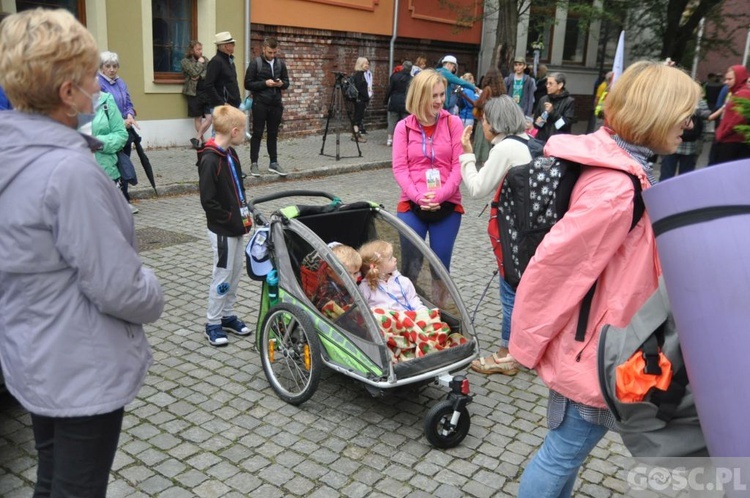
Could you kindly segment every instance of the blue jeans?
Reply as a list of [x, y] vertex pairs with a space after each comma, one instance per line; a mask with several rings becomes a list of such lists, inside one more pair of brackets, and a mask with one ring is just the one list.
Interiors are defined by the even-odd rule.
[[500, 286], [500, 298], [502, 309], [501, 346], [507, 348], [509, 343], [511, 331], [511, 318], [515, 300], [516, 292], [501, 276], [500, 279]]
[[[460, 226], [462, 214], [454, 212], [439, 222], [426, 223], [420, 220], [413, 212], [398, 212], [397, 217], [410, 227], [424, 240], [429, 232], [429, 246], [443, 264], [448, 271], [450, 271], [450, 263], [453, 249]], [[419, 273], [423, 260], [422, 254], [406, 239], [402, 237], [401, 242], [402, 253], [401, 258], [401, 273], [415, 282]]]
[[590, 423], [582, 419], [576, 407], [568, 403], [562, 424], [556, 429], [549, 431], [540, 449], [525, 468], [521, 478], [518, 494], [518, 498], [567, 498], [571, 496], [577, 475], [580, 467], [591, 451], [608, 431], [606, 427]]

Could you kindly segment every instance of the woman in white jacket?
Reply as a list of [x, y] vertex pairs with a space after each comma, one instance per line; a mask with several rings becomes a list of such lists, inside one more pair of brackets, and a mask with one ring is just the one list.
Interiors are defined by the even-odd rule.
[[162, 290], [153, 272], [143, 267], [137, 253], [133, 220], [128, 205], [116, 186], [95, 161], [93, 153], [102, 143], [77, 131], [78, 126], [92, 119], [100, 90], [96, 78], [99, 56], [93, 37], [68, 11], [35, 9], [11, 15], [0, 24], [0, 82], [17, 110], [0, 112], [1, 155], [0, 184], [0, 360], [8, 389], [30, 413], [38, 457], [37, 479], [34, 496], [104, 496], [123, 420], [123, 407], [136, 397], [151, 362], [151, 352], [141, 324], [157, 320], [163, 309]]
[[[462, 137], [463, 154], [459, 157], [463, 182], [472, 197], [479, 198], [494, 194], [500, 186], [509, 170], [514, 166], [527, 164], [532, 160], [527, 144], [529, 137], [525, 134], [526, 120], [518, 105], [507, 94], [491, 99], [485, 104], [482, 125], [484, 136], [492, 145], [488, 158], [481, 170], [477, 171], [471, 140], [471, 127], [467, 125]], [[515, 375], [518, 371], [518, 365], [508, 352], [511, 316], [515, 295], [515, 291], [501, 274], [499, 279], [501, 304], [503, 309], [503, 316], [501, 328], [501, 347], [497, 352], [474, 361], [471, 365], [472, 370], [485, 374], [499, 373], [506, 375]]]

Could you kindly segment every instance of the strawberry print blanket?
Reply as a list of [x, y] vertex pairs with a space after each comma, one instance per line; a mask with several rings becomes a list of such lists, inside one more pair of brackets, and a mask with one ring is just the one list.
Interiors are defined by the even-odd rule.
[[459, 333], [452, 333], [447, 323], [440, 321], [440, 309], [422, 309], [415, 311], [397, 311], [380, 308], [372, 308], [375, 318], [386, 341], [393, 363], [397, 363], [424, 356], [431, 353], [466, 343], [467, 339]]

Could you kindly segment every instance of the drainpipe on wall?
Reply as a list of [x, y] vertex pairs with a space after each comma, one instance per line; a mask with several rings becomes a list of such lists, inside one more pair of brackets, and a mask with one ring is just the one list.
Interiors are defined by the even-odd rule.
[[251, 6], [251, 0], [245, 0], [245, 32], [244, 34], [245, 38], [244, 42], [245, 60], [245, 67], [248, 67], [251, 59], [250, 54], [251, 54], [250, 49], [251, 42], [250, 40], [251, 32], [251, 28], [250, 24], [251, 20], [250, 10]]
[[398, 20], [399, 8], [399, 0], [395, 0], [394, 8], [394, 12], [393, 31], [390, 43], [389, 50], [389, 65], [388, 72], [389, 76], [394, 66], [394, 49], [395, 43], [397, 36]]
[[[244, 48], [245, 68], [248, 68], [251, 60], [251, 39], [250, 41], [251, 33], [251, 25], [250, 27], [251, 17], [250, 11], [251, 5], [251, 0], [245, 0], [245, 25]], [[245, 135], [249, 140], [252, 136], [250, 130], [250, 123], [248, 123]], [[249, 120], [251, 109], [244, 109]], [[246, 98], [250, 97], [250, 92], [246, 89], [245, 94]]]

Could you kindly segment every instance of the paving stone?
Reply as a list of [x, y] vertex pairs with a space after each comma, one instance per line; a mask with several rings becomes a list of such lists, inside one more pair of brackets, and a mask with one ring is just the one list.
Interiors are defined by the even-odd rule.
[[[227, 348], [212, 348], [202, 335], [205, 318], [206, 285], [212, 263], [200, 201], [196, 194], [145, 198], [147, 190], [140, 185], [135, 190], [140, 213], [135, 216], [136, 230], [155, 229], [179, 234], [183, 242], [142, 249], [140, 258], [159, 275], [166, 297], [165, 312], [158, 321], [145, 327], [154, 351], [154, 363], [138, 396], [127, 408], [108, 492], [109, 497], [255, 496], [370, 497], [459, 497], [516, 496], [522, 469], [546, 435], [546, 401], [548, 390], [531, 371], [523, 371], [514, 377], [468, 373], [475, 400], [467, 407], [473, 419], [470, 434], [459, 447], [448, 450], [433, 449], [424, 439], [423, 426], [425, 413], [448, 393], [443, 387], [430, 385], [373, 398], [360, 383], [325, 368], [316, 394], [298, 407], [279, 399], [268, 384], [252, 340], [231, 336]], [[254, 197], [289, 189], [327, 190], [348, 200], [372, 199], [393, 210], [399, 191], [389, 168], [347, 174], [331, 159], [318, 156], [320, 137], [299, 159], [284, 159], [295, 174], [306, 174], [305, 179], [247, 178], [248, 193]], [[486, 216], [478, 216], [487, 199], [471, 199], [465, 194], [463, 202], [466, 211], [456, 244], [451, 271], [466, 306], [474, 308], [487, 281], [496, 289], [495, 262], [486, 239]], [[29, 416], [19, 405], [0, 394], [0, 496], [31, 496], [36, 469], [36, 456]], [[616, 434], [610, 433], [601, 441], [583, 467], [574, 495], [591, 497], [618, 496], [629, 491], [623, 477], [629, 454]], [[174, 177], [195, 189], [194, 157], [194, 150], [167, 149], [153, 152], [152, 162], [164, 186]], [[495, 290], [484, 297], [475, 324], [483, 352], [498, 348], [500, 301]], [[235, 310], [254, 329], [260, 295], [260, 284], [242, 277]], [[388, 162], [392, 150], [384, 146], [385, 130], [373, 130], [362, 163]], [[264, 210], [272, 211], [293, 200], [270, 201]], [[247, 145], [242, 145], [242, 157], [247, 157]]]

